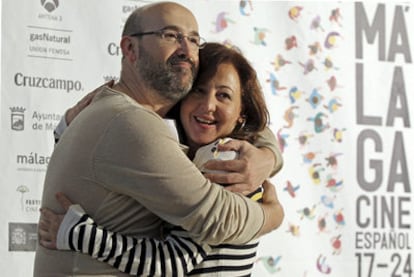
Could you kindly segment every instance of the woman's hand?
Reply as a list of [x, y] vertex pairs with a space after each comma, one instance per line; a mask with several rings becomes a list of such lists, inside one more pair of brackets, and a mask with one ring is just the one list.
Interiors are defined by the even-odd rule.
[[[57, 236], [60, 225], [65, 215], [66, 214], [57, 214], [47, 208], [40, 208], [41, 215], [40, 216], [38, 228], [39, 242], [43, 247], [50, 249], [57, 249], [56, 243], [57, 241]], [[57, 193], [56, 197], [58, 201], [66, 212], [73, 203], [62, 193]]]
[[278, 228], [282, 224], [284, 217], [284, 210], [277, 197], [276, 189], [270, 182], [266, 180], [263, 184], [263, 190], [264, 188], [263, 197], [263, 201], [261, 204], [264, 211], [265, 216], [265, 220], [263, 225], [259, 233], [260, 236], [272, 231]]

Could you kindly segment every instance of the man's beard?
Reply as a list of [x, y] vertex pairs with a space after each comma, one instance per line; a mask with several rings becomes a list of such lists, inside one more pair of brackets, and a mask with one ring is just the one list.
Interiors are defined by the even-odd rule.
[[[159, 92], [160, 95], [169, 100], [177, 102], [187, 95], [191, 88], [196, 74], [196, 68], [193, 62], [188, 59], [184, 59], [177, 56], [173, 56], [168, 59], [166, 63], [156, 62], [141, 46], [140, 51], [140, 57], [137, 63], [137, 67], [141, 73], [141, 76], [148, 86]], [[178, 69], [173, 67], [174, 62], [179, 62], [184, 60], [191, 64], [191, 74], [186, 80], [181, 77], [188, 74], [189, 69]]]

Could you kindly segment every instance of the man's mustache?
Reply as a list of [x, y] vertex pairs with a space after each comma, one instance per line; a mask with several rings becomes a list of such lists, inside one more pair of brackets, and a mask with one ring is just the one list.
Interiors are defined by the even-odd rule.
[[169, 65], [173, 65], [177, 63], [184, 62], [186, 62], [190, 64], [192, 69], [192, 72], [195, 73], [196, 71], [196, 67], [194, 62], [191, 58], [185, 57], [180, 57], [179, 55], [175, 55], [171, 57], [167, 61]]

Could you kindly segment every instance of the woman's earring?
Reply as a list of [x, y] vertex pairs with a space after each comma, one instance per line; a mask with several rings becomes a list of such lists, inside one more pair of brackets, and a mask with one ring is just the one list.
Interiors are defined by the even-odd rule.
[[246, 122], [246, 118], [243, 116], [241, 119], [239, 129], [238, 127], [238, 132], [242, 131], [245, 126]]
[[246, 121], [244, 118], [240, 127], [240, 129], [243, 129], [245, 127]]

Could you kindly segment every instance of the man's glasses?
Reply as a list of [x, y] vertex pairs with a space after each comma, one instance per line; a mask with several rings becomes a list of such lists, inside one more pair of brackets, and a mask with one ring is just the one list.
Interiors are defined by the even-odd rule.
[[205, 39], [197, 35], [185, 35], [180, 32], [174, 30], [168, 29], [162, 29], [160, 30], [138, 33], [131, 34], [130, 36], [134, 36], [138, 37], [148, 35], [156, 35], [158, 36], [165, 41], [173, 43], [179, 43], [181, 44], [185, 37], [190, 43], [191, 47], [195, 49], [200, 49], [204, 47], [206, 42]]

